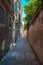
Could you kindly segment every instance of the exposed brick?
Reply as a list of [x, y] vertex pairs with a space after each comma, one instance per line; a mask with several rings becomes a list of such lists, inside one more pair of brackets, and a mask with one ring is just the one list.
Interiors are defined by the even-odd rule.
[[40, 12], [37, 17], [34, 21], [34, 23], [30, 25], [29, 30], [28, 38], [30, 43], [32, 46], [35, 52], [40, 60], [40, 61], [42, 64], [43, 65], [43, 23], [42, 16], [43, 10], [40, 10]]

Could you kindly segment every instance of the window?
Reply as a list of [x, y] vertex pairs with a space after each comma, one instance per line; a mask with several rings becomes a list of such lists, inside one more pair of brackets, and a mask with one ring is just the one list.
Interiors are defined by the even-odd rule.
[[13, 18], [9, 17], [9, 27], [12, 27], [13, 23], [12, 24], [12, 19]]
[[1, 6], [0, 8], [0, 23], [5, 24], [5, 12], [3, 8]]

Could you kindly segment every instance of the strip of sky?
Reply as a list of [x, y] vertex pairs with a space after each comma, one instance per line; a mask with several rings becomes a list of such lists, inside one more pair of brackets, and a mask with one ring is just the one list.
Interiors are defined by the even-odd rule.
[[22, 17], [25, 17], [26, 16], [24, 12], [24, 6], [28, 4], [28, 2], [29, 4], [31, 0], [22, 0]]
[[28, 4], [30, 1], [31, 0], [22, 0], [22, 10], [24, 10], [24, 6]]

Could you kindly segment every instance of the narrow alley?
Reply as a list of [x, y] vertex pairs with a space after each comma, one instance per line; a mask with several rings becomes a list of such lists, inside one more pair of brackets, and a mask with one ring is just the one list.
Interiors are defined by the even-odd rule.
[[43, 1], [41, 0], [0, 0], [0, 65], [43, 65], [43, 16], [42, 18], [43, 10]]
[[29, 44], [25, 38], [24, 37], [23, 35], [17, 42], [15, 46], [12, 47], [14, 48], [11, 48], [5, 56], [0, 62], [0, 65], [39, 65], [39, 62], [38, 62], [36, 57], [33, 52]]

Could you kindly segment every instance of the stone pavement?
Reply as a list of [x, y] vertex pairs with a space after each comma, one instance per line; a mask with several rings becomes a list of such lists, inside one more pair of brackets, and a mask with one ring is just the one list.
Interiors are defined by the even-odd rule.
[[27, 42], [25, 38], [23, 37], [22, 37], [17, 41], [15, 46], [12, 47], [14, 48], [11, 48], [7, 54], [5, 56], [0, 62], [0, 65], [39, 65], [39, 64], [36, 57], [33, 52], [30, 46]]

